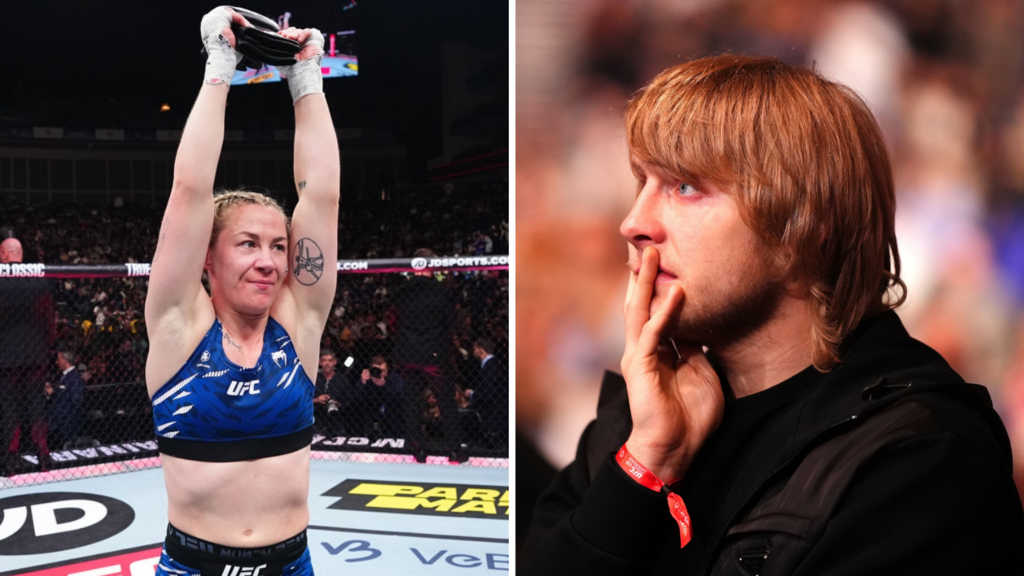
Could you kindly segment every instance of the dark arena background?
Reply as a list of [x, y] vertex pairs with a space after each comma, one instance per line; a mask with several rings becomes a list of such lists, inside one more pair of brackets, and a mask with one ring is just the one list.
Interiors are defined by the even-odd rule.
[[[506, 572], [508, 568], [508, 348], [509, 344], [508, 7], [505, 3], [326, 0], [291, 2], [252, 0], [243, 7], [332, 34], [338, 70], [324, 78], [324, 90], [334, 118], [342, 160], [338, 287], [321, 346], [310, 496], [310, 547], [317, 574]], [[144, 374], [149, 351], [144, 313], [148, 273], [171, 183], [178, 140], [202, 80], [204, 61], [197, 24], [214, 3], [27, 2], [4, 6], [5, 20], [25, 34], [5, 35], [0, 104], [0, 239], [14, 237], [23, 244], [23, 262], [0, 265], [0, 574], [152, 574], [166, 525], [166, 499]], [[266, 70], [231, 88], [215, 189], [252, 189], [272, 195], [290, 211], [297, 201], [292, 171], [294, 116], [286, 85]], [[444, 354], [425, 362], [418, 358], [432, 339], [443, 341]], [[426, 275], [433, 283], [429, 300], [412, 279]], [[412, 258], [419, 248], [430, 248], [438, 258]], [[80, 375], [80, 385], [65, 378], [65, 370]], [[499, 369], [480, 369], [484, 356]]]

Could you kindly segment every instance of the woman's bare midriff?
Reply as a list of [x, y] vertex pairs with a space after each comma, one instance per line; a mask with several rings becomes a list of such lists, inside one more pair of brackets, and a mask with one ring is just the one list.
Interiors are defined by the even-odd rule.
[[308, 497], [310, 448], [306, 447], [293, 453], [250, 461], [228, 462], [202, 462], [161, 455], [168, 498], [168, 518], [170, 523], [180, 530], [198, 538], [227, 546], [248, 548], [273, 544], [286, 540], [305, 529], [309, 520]]

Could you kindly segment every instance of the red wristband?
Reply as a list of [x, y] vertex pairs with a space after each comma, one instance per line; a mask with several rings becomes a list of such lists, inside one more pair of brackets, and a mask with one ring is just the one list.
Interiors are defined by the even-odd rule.
[[616, 461], [625, 472], [646, 488], [663, 493], [667, 496], [670, 514], [677, 523], [680, 531], [680, 548], [685, 547], [691, 539], [691, 521], [684, 503], [680, 496], [670, 491], [667, 485], [634, 458], [624, 444], [616, 455]]

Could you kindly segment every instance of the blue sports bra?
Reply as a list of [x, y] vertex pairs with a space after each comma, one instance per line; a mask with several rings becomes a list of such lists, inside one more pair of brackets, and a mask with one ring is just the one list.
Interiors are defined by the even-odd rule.
[[153, 416], [158, 446], [161, 453], [185, 459], [220, 462], [250, 460], [290, 453], [309, 445], [312, 439], [314, 383], [306, 375], [289, 336], [282, 326], [272, 318], [268, 318], [263, 340], [263, 349], [255, 368], [245, 369], [228, 360], [222, 346], [223, 328], [218, 318], [186, 363], [152, 398]]

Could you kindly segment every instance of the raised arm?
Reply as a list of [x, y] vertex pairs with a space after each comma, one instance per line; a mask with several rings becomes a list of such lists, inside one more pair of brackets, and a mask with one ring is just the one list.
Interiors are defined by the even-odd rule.
[[174, 309], [189, 316], [202, 289], [201, 276], [213, 224], [213, 207], [212, 190], [216, 168], [222, 145], [225, 106], [228, 89], [226, 85], [204, 84], [201, 90], [184, 129], [175, 160], [173, 185], [162, 222], [155, 254], [153, 258], [146, 302], [146, 316], [148, 325], [158, 321]]
[[[317, 317], [318, 333], [322, 330], [334, 296], [337, 280], [337, 229], [340, 193], [340, 163], [337, 139], [324, 94], [309, 94], [295, 103], [296, 122], [294, 160], [294, 171], [299, 199], [293, 214], [292, 227], [292, 273], [288, 280], [300, 311], [305, 310]], [[322, 269], [318, 266], [315, 257], [318, 252], [323, 255]]]
[[204, 17], [201, 26], [203, 39], [208, 55], [204, 82], [185, 126], [175, 159], [173, 183], [160, 231], [156, 251], [153, 258], [146, 307], [147, 325], [158, 326], [170, 314], [187, 321], [193, 317], [205, 294], [201, 284], [201, 276], [213, 224], [213, 204], [212, 193], [216, 170], [223, 142], [225, 110], [230, 79], [237, 61], [230, 25], [233, 20], [246, 23], [241, 16], [221, 6]]
[[296, 332], [293, 336], [305, 363], [315, 370], [315, 360], [318, 356], [320, 339], [335, 292], [337, 281], [337, 230], [340, 190], [340, 162], [336, 134], [322, 87], [320, 64], [323, 48], [323, 37], [318, 31], [287, 29], [281, 34], [296, 40], [303, 46], [298, 63], [281, 71], [287, 76], [294, 104], [296, 123], [294, 150], [294, 169], [298, 201], [293, 213], [291, 231], [290, 273], [286, 285], [288, 298], [282, 299], [282, 306], [293, 306]]

